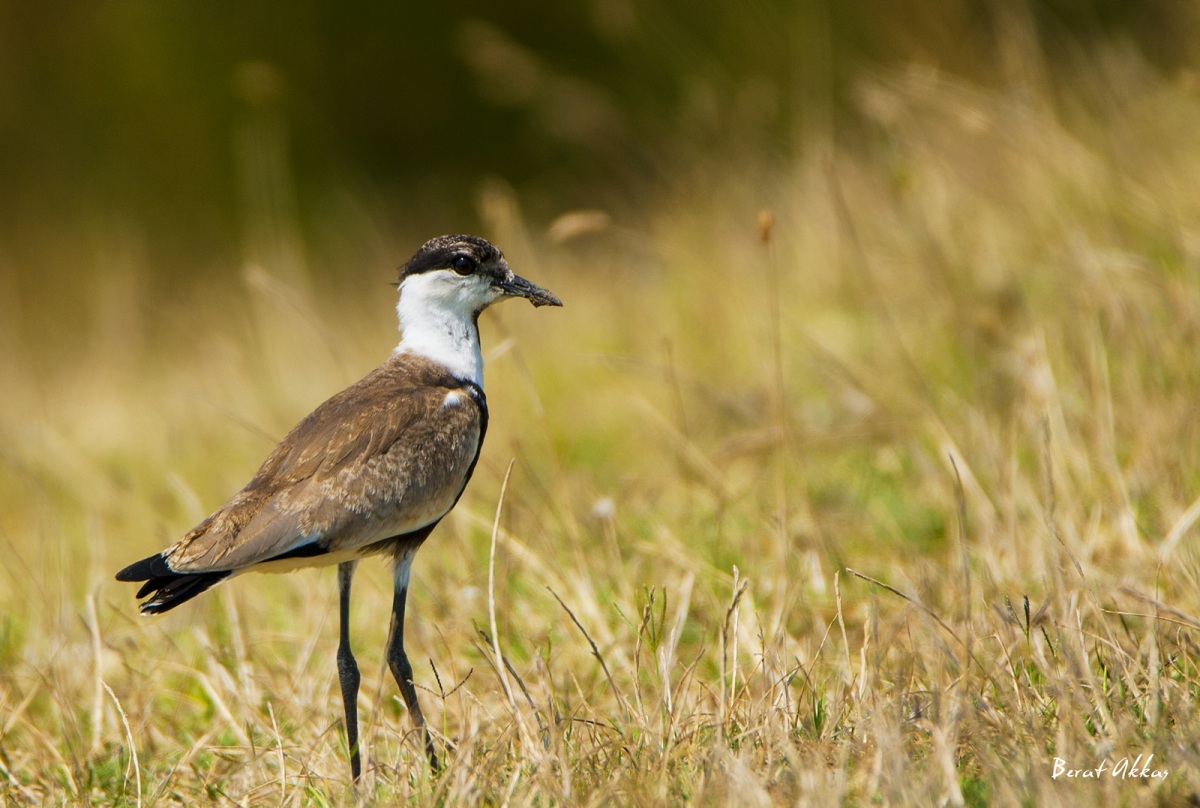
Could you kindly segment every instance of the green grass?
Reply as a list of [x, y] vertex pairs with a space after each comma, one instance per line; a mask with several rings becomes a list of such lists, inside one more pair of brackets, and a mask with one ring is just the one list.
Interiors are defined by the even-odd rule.
[[[796, 159], [698, 166], [643, 211], [600, 234], [555, 244], [506, 200], [485, 202], [489, 231], [520, 271], [563, 297], [562, 312], [507, 305], [483, 317], [492, 426], [475, 482], [417, 559], [407, 638], [428, 719], [448, 746], [448, 770], [432, 779], [382, 660], [390, 593], [382, 564], [364, 564], [352, 621], [361, 666], [366, 801], [432, 804], [1187, 804], [1200, 789], [1200, 558], [1189, 508], [1200, 494], [1200, 153], [1195, 148], [1200, 99], [1185, 83], [1159, 77], [1121, 53], [1101, 53], [1094, 73], [1071, 76], [1077, 101], [965, 85], [919, 69], [865, 80], [858, 95], [872, 132], [852, 149], [814, 135]], [[0, 297], [0, 615], [0, 788], [10, 804], [352, 804], [335, 677], [335, 582], [331, 571], [239, 579], [164, 617], [142, 621], [114, 570], [169, 543], [244, 483], [273, 443], [305, 412], [381, 360], [396, 338], [386, 277], [336, 287], [279, 265], [250, 270], [243, 279], [155, 284], [135, 259], [105, 263], [70, 238], [45, 250], [90, 271]], [[1152, 753], [1165, 778], [1051, 779], [1055, 756], [1080, 769]], [[510, 458], [517, 460], [499, 524], [494, 602], [488, 596], [489, 542], [502, 479]], [[512, 689], [506, 696], [487, 631], [492, 607]], [[121, 255], [121, 232], [103, 231], [98, 256]], [[775, 217], [766, 240], [757, 222], [764, 208]], [[377, 254], [373, 267], [394, 266], [402, 256]]]

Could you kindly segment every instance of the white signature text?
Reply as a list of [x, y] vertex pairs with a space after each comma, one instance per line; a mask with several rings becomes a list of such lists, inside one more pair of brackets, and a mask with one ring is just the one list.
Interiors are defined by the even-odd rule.
[[1170, 772], [1165, 769], [1154, 769], [1153, 764], [1153, 753], [1147, 756], [1139, 755], [1132, 759], [1125, 757], [1117, 761], [1106, 759], [1093, 768], [1071, 768], [1067, 761], [1057, 757], [1053, 757], [1052, 779], [1098, 779], [1104, 777], [1115, 779], [1165, 779]]

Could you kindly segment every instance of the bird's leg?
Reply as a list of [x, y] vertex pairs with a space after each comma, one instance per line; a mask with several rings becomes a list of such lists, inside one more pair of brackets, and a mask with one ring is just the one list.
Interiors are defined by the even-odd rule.
[[414, 725], [423, 735], [428, 759], [433, 772], [439, 771], [439, 764], [432, 738], [425, 723], [424, 717], [418, 702], [411, 665], [405, 652], [403, 642], [405, 607], [410, 569], [413, 551], [400, 553], [395, 562], [393, 611], [387, 655], [390, 670], [395, 678]]
[[345, 711], [345, 725], [353, 780], [358, 782], [361, 772], [361, 766], [358, 734], [357, 699], [360, 683], [360, 672], [350, 646], [349, 629], [349, 611], [351, 584], [357, 561], [348, 561], [338, 564], [339, 601], [340, 609], [340, 635], [337, 656], [339, 679]]

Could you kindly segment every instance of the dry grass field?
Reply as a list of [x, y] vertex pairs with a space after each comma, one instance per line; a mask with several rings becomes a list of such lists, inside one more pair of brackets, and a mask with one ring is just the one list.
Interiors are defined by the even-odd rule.
[[33, 283], [0, 273], [0, 793], [7, 804], [420, 805], [1189, 805], [1200, 799], [1200, 335], [1200, 81], [1154, 73], [1130, 53], [1100, 53], [1064, 96], [1028, 70], [1000, 88], [969, 85], [921, 68], [877, 74], [856, 91], [871, 131], [846, 143], [833, 125], [813, 125], [792, 161], [716, 156], [643, 199], [638, 214], [532, 221], [518, 195], [495, 183], [478, 190], [481, 221], [518, 271], [564, 299], [562, 311], [507, 303], [482, 318], [493, 427], [468, 494], [416, 557], [407, 639], [424, 705], [449, 764], [432, 778], [383, 659], [391, 586], [383, 563], [361, 565], [352, 620], [363, 680], [364, 779], [356, 796], [349, 779], [336, 674], [336, 584], [333, 570], [240, 578], [161, 618], [139, 619], [131, 587], [111, 580], [116, 569], [171, 542], [243, 484], [278, 438], [312, 407], [380, 362], [396, 340], [391, 270], [432, 233], [399, 232], [358, 209], [343, 211], [305, 252], [278, 221], [256, 230], [247, 266], [161, 282], [119, 220], [45, 247], [56, 260], [79, 269]]

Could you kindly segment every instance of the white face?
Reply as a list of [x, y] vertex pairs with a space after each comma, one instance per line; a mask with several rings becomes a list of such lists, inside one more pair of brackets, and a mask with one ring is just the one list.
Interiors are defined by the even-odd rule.
[[403, 335], [402, 341], [396, 350], [411, 352], [433, 360], [446, 367], [458, 378], [471, 380], [482, 386], [483, 364], [475, 322], [479, 312], [503, 296], [503, 292], [495, 286], [493, 279], [481, 274], [462, 275], [450, 269], [435, 269], [411, 275], [402, 282], [397, 310]]
[[560, 306], [561, 302], [551, 293], [514, 274], [498, 250], [484, 240], [471, 236], [443, 236], [426, 243], [404, 267], [397, 310], [403, 337], [396, 353], [411, 353], [426, 357], [444, 366], [458, 378], [472, 380], [482, 386], [483, 365], [476, 322], [478, 316], [488, 306], [505, 297], [523, 297], [535, 306]]
[[488, 276], [479, 273], [463, 276], [450, 269], [439, 269], [412, 275], [401, 283], [400, 310], [420, 308], [431, 314], [438, 311], [443, 317], [454, 319], [473, 319], [482, 310], [504, 296]]

